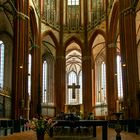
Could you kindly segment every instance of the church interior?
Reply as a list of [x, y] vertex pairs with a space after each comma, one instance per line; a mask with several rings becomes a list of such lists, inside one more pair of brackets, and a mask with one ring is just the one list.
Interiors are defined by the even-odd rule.
[[92, 114], [92, 120], [101, 120], [105, 122], [116, 120], [117, 115], [120, 114], [119, 119], [127, 124], [127, 131], [140, 133], [140, 43], [140, 0], [0, 0], [0, 136], [3, 135], [3, 121], [8, 120], [31, 120], [35, 115], [55, 118], [61, 114], [72, 114], [79, 117], [82, 120], [87, 120], [90, 114]]

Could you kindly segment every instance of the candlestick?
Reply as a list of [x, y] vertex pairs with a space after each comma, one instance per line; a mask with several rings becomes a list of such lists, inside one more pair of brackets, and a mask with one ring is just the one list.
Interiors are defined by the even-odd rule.
[[116, 112], [118, 113], [112, 113], [116, 116], [117, 120], [117, 121], [115, 125], [115, 130], [117, 134], [116, 135], [116, 140], [121, 140], [121, 135], [120, 134], [122, 130], [122, 128], [120, 122], [120, 116], [124, 113], [120, 112]]
[[119, 100], [116, 100], [116, 112], [118, 113], [120, 111]]

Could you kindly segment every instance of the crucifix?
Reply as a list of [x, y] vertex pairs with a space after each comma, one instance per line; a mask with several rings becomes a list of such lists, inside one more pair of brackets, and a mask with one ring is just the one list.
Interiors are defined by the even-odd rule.
[[74, 100], [75, 96], [75, 92], [76, 88], [79, 89], [80, 87], [80, 85], [75, 85], [75, 83], [71, 84], [73, 85], [68, 85], [68, 88], [72, 88], [72, 97]]

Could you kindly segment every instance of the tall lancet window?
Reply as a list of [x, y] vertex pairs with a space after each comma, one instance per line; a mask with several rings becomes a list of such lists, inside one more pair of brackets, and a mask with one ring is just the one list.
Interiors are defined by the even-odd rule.
[[117, 56], [117, 79], [118, 93], [118, 98], [121, 99], [123, 98], [123, 90], [122, 77], [122, 73], [121, 62], [121, 58], [118, 54]]
[[0, 88], [3, 88], [4, 84], [4, 49], [5, 51], [4, 47], [4, 44], [1, 40], [0, 43]]
[[44, 13], [43, 11], [43, 16], [47, 22], [47, 23], [52, 24], [54, 24], [56, 21], [56, 0], [44, 0], [44, 5], [43, 9]]
[[31, 71], [32, 59], [31, 54], [29, 54], [28, 59], [28, 93], [30, 99], [31, 97]]
[[106, 103], [106, 66], [104, 62], [100, 62], [100, 60], [97, 64], [97, 84], [96, 82], [97, 87], [96, 100], [96, 102], [97, 104]]
[[47, 63], [45, 60], [43, 63], [43, 77], [42, 80], [43, 78], [42, 84], [43, 82], [42, 91], [42, 103], [47, 103]]
[[[82, 75], [82, 68], [81, 64], [82, 66], [81, 59], [81, 52], [80, 52], [76, 50], [73, 50], [67, 54], [66, 57], [66, 104], [71, 105], [75, 105], [82, 104]], [[73, 43], [72, 46], [74, 45], [74, 46], [77, 44]], [[70, 47], [71, 49], [71, 44]]]
[[79, 94], [79, 102], [81, 105], [83, 101], [82, 96], [82, 71], [80, 71], [79, 76], [79, 83], [78, 84], [80, 85]]
[[101, 77], [102, 75], [101, 82], [101, 90], [102, 98], [101, 100], [104, 104], [106, 101], [106, 66], [104, 62], [102, 62], [101, 67]]
[[79, 29], [80, 21], [80, 1], [78, 0], [67, 0], [67, 14], [66, 19], [67, 17], [67, 23], [68, 29], [73, 30], [78, 30]]
[[107, 110], [107, 105], [106, 90], [106, 65], [104, 61], [103, 62], [103, 58], [99, 57], [97, 61], [96, 60], [95, 73], [95, 82], [96, 90], [95, 88], [96, 93], [95, 98], [95, 112], [96, 116], [104, 116], [106, 114]]

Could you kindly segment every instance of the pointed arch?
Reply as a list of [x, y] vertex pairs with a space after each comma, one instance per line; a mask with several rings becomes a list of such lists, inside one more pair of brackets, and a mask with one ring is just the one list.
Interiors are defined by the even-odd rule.
[[114, 41], [115, 40], [116, 41], [118, 35], [115, 34], [119, 32], [117, 32], [117, 28], [119, 17], [119, 2], [116, 2], [114, 5], [111, 18], [110, 23], [110, 27], [109, 32], [110, 34], [109, 35], [110, 41]]
[[56, 37], [52, 31], [51, 30], [47, 30], [49, 31], [46, 31], [42, 33], [42, 38], [41, 36], [42, 40], [41, 38], [42, 42], [44, 38], [45, 37], [49, 35], [52, 39], [54, 43], [56, 48], [59, 46], [58, 43], [58, 41]]
[[65, 51], [67, 47], [68, 46], [72, 43], [74, 42], [80, 46], [80, 47], [82, 51], [83, 46], [82, 43], [77, 37], [73, 36], [67, 40], [64, 45]]
[[35, 13], [33, 7], [28, 8], [30, 9], [30, 24], [33, 26], [29, 26], [33, 28], [31, 28], [32, 34], [33, 39], [32, 37], [33, 40], [32, 40], [34, 44], [37, 44], [38, 40], [39, 33], [38, 29], [37, 24]]
[[102, 35], [104, 38], [106, 42], [106, 35], [104, 31], [99, 29], [98, 29], [94, 31], [89, 41], [89, 47], [92, 48], [92, 45], [94, 41], [98, 34]]

